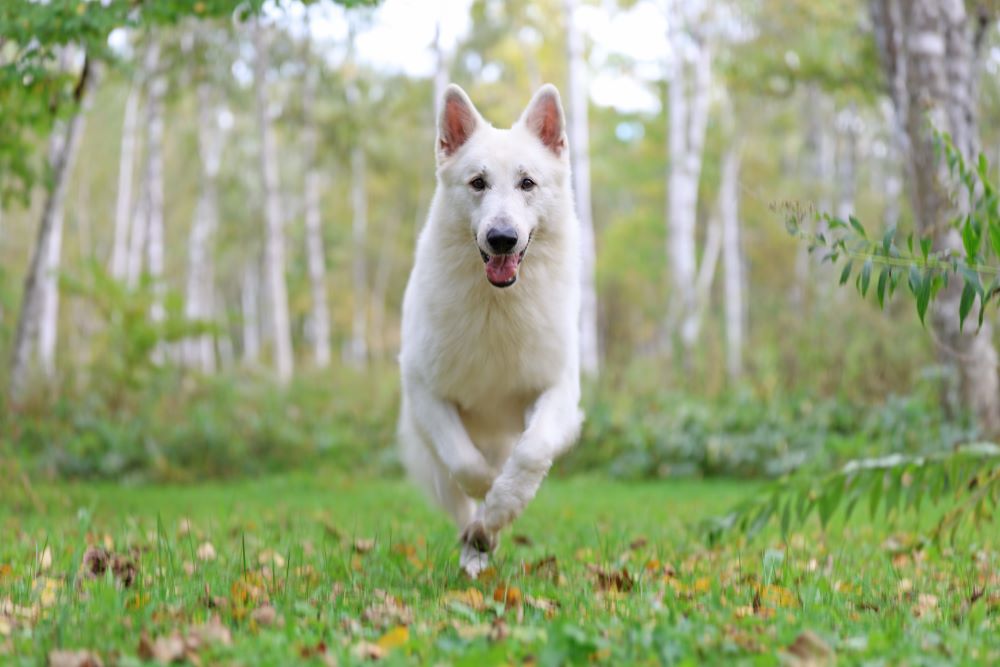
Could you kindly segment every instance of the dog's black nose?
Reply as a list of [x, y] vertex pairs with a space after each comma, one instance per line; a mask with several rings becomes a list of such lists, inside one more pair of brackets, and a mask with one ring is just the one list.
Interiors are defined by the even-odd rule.
[[508, 253], [514, 248], [517, 243], [517, 234], [515, 229], [510, 226], [498, 226], [488, 231], [486, 240], [495, 254], [504, 254]]

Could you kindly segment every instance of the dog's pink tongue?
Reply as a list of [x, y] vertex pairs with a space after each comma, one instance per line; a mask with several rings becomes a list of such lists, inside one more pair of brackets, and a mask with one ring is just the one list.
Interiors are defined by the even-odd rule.
[[516, 275], [520, 258], [514, 254], [498, 255], [491, 256], [486, 264], [486, 273], [489, 280], [495, 284], [501, 284], [508, 283], [514, 279]]

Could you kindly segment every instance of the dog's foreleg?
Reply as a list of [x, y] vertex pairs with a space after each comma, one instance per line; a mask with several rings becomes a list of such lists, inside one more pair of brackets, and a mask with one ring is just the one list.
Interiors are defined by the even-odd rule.
[[490, 465], [468, 436], [455, 405], [436, 396], [426, 382], [414, 374], [404, 374], [403, 388], [406, 393], [411, 415], [415, 424], [427, 441], [431, 443], [439, 460], [463, 492], [469, 497], [482, 499], [491, 487], [498, 472]]
[[544, 392], [533, 406], [526, 429], [486, 496], [485, 501], [463, 533], [463, 544], [494, 545], [498, 532], [518, 517], [535, 494], [551, 466], [554, 458], [570, 447], [578, 436], [583, 417], [579, 404], [579, 383], [571, 375], [566, 381]]

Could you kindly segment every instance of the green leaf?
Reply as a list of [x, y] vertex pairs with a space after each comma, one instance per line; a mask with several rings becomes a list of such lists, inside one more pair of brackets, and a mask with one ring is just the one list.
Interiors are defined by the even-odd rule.
[[850, 214], [849, 219], [850, 224], [858, 234], [864, 238], [867, 238], [867, 234], [864, 228], [855, 216], [851, 215]]
[[880, 309], [884, 309], [885, 295], [888, 279], [891, 272], [891, 269], [887, 267], [882, 267], [880, 271], [876, 291], [876, 292]]
[[860, 288], [862, 297], [866, 296], [869, 287], [873, 265], [872, 259], [868, 258], [865, 262], [862, 269], [860, 279]]
[[848, 280], [853, 267], [853, 261], [848, 261], [844, 267], [840, 276], [839, 283], [840, 285], [844, 285]]
[[960, 330], [964, 330], [964, 323], [974, 303], [976, 295], [976, 289], [967, 281], [966, 281], [961, 295], [959, 312], [960, 318]]
[[916, 295], [916, 303], [918, 315], [922, 325], [925, 324], [925, 317], [930, 298], [933, 279], [931, 275], [925, 275], [922, 280], [919, 289]]

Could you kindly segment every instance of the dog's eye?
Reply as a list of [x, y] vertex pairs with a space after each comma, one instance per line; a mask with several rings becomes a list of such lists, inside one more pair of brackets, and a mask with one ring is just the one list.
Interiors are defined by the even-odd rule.
[[525, 191], [529, 191], [533, 189], [537, 184], [531, 179], [526, 177], [521, 180], [519, 185], [520, 189]]
[[486, 184], [485, 180], [481, 177], [477, 177], [468, 183], [474, 190], [478, 191], [482, 191], [486, 188]]

